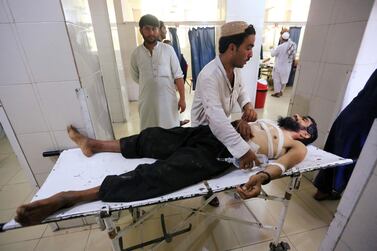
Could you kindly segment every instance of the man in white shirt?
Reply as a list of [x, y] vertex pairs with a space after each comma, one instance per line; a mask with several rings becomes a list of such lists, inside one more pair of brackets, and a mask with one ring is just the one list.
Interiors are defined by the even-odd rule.
[[[219, 49], [220, 55], [206, 65], [199, 74], [197, 81], [197, 87], [194, 98], [191, 113], [192, 126], [205, 125], [209, 125], [210, 129], [217, 139], [225, 145], [227, 149], [235, 158], [240, 159], [240, 164], [241, 168], [245, 168], [252, 167], [254, 162], [258, 164], [255, 154], [251, 151], [247, 142], [252, 136], [247, 122], [251, 122], [256, 120], [257, 116], [241, 78], [240, 70], [252, 56], [252, 50], [255, 40], [255, 30], [253, 26], [241, 21], [225, 23], [221, 28], [221, 36], [219, 42]], [[235, 129], [231, 124], [230, 115], [237, 101], [243, 111], [242, 117]], [[209, 204], [216, 207], [219, 206], [219, 200], [215, 197]], [[239, 129], [241, 135], [235, 130]]]
[[293, 41], [289, 39], [290, 35], [287, 31], [281, 35], [281, 39], [282, 43], [275, 49], [271, 49], [271, 56], [275, 57], [275, 61], [273, 70], [272, 75], [274, 86], [274, 93], [270, 96], [277, 97], [283, 96], [282, 95], [285, 87], [288, 82], [291, 69], [294, 58], [296, 51], [296, 45]]
[[[205, 125], [209, 125], [212, 132], [218, 140], [222, 142], [234, 157], [240, 159], [240, 164], [241, 168], [245, 168], [252, 167], [253, 161], [257, 161], [255, 156], [246, 141], [252, 136], [246, 122], [251, 122], [256, 120], [257, 116], [241, 78], [240, 70], [252, 56], [252, 50], [255, 40], [255, 30], [253, 26], [241, 21], [225, 23], [221, 28], [221, 36], [219, 42], [219, 49], [220, 55], [218, 56], [204, 67], [199, 74], [191, 114], [192, 126]], [[243, 111], [242, 119], [237, 126], [241, 133], [242, 137], [231, 124], [230, 115], [237, 101]]]
[[[170, 128], [179, 126], [179, 112], [183, 112], [186, 108], [183, 76], [178, 59], [174, 51], [173, 47], [158, 41], [159, 35], [159, 28], [160, 24], [158, 19], [154, 16], [149, 14], [142, 17], [139, 22], [140, 32], [144, 40], [143, 44], [137, 47], [132, 54], [131, 59], [131, 68], [130, 72], [134, 81], [140, 84], [139, 95], [140, 130], [142, 130], [148, 127], [157, 127]], [[176, 90], [179, 92], [179, 100], [177, 99]]]

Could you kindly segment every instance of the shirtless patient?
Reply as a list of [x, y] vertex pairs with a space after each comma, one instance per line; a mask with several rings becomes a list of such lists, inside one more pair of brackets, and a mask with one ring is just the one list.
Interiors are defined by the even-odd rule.
[[[119, 175], [111, 175], [106, 177], [100, 186], [80, 191], [66, 191], [58, 193], [48, 198], [37, 201], [18, 207], [15, 220], [24, 226], [39, 224], [47, 217], [60, 209], [70, 207], [77, 203], [98, 200], [110, 202], [125, 202], [151, 198], [172, 192], [220, 174], [229, 168], [230, 164], [217, 159], [231, 157], [231, 155], [221, 142], [212, 134], [208, 126], [201, 126], [193, 128], [185, 128], [179, 127], [170, 129], [154, 128], [147, 128], [139, 134], [117, 140], [105, 141], [88, 138], [78, 132], [74, 127], [70, 126], [68, 130], [69, 137], [80, 147], [84, 155], [88, 157], [100, 152], [119, 152], [126, 158], [139, 158], [146, 157], [158, 159], [153, 164], [140, 164], [135, 170]], [[248, 123], [241, 120], [233, 122], [237, 130], [249, 143], [254, 154], [263, 154], [276, 161], [267, 165], [264, 170], [250, 177], [248, 182], [242, 186], [237, 188], [237, 192], [245, 199], [259, 195], [262, 185], [267, 183], [272, 179], [278, 178], [283, 172], [302, 161], [307, 153], [305, 145], [314, 141], [317, 137], [317, 130], [315, 121], [311, 118], [294, 115], [293, 117], [279, 118], [278, 125], [264, 120]], [[240, 163], [241, 168], [253, 167], [245, 163]], [[255, 165], [260, 163], [255, 157]]]

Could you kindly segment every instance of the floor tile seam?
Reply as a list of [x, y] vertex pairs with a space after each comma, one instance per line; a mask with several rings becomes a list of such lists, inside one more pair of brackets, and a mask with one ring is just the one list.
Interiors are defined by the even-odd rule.
[[[300, 193], [295, 193], [296, 197], [296, 199], [300, 200], [301, 203], [305, 205], [305, 208], [302, 209], [304, 210], [311, 213], [311, 214], [317, 216], [319, 220], [320, 219], [322, 220], [320, 216], [316, 211], [317, 210], [313, 210], [311, 206], [302, 198], [301, 197], [299, 194]], [[289, 208], [288, 209], [289, 211]]]
[[[325, 212], [334, 217], [335, 215], [335, 213], [328, 207], [324, 204], [321, 204], [320, 202], [320, 206], [324, 211], [325, 209]], [[298, 195], [298, 198], [299, 196], [301, 200], [303, 200], [303, 201], [307, 207], [311, 208], [313, 208], [309, 206], [309, 204]], [[322, 219], [321, 216], [320, 214], [319, 216], [318, 212], [317, 214], [318, 210], [314, 210], [314, 212], [318, 217], [318, 218]]]
[[[39, 238], [37, 243], [33, 249], [33, 251], [36, 251], [38, 246], [40, 243], [42, 239], [43, 238]], [[46, 227], [46, 229], [47, 229], [47, 228]]]
[[324, 226], [313, 227], [315, 228], [310, 228], [310, 229], [297, 232], [290, 233], [285, 236], [287, 237], [291, 236], [290, 237], [301, 234], [308, 232], [314, 231], [317, 230], [324, 228], [328, 228], [330, 226], [328, 225], [322, 225]]
[[[30, 238], [19, 240], [12, 241], [8, 242], [1, 243], [0, 246], [0, 247], [3, 246], [15, 243], [26, 242], [26, 241], [37, 240], [41, 239], [43, 237], [37, 237], [35, 238]], [[10, 231], [16, 231], [14, 230], [7, 230]]]
[[[37, 245], [39, 242], [39, 239], [41, 238], [36, 238], [34, 239], [30, 239], [17, 241], [13, 242], [5, 243], [0, 243], [0, 250], [1, 248], [1, 247], [6, 246], [13, 245], [11, 244], [26, 242], [34, 240], [38, 240], [38, 242], [37, 244], [36, 243], [36, 247]], [[35, 247], [32, 249], [35, 250]]]

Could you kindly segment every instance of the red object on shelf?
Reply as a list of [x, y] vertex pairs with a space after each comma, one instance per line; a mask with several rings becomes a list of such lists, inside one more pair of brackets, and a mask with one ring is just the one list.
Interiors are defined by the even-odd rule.
[[264, 80], [258, 80], [257, 85], [256, 99], [255, 104], [255, 108], [264, 108], [264, 106], [267, 94], [268, 89], [267, 82]]

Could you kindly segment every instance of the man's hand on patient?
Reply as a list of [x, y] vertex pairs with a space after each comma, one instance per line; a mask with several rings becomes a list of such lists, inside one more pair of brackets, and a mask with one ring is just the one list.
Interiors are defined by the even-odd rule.
[[251, 168], [255, 166], [259, 166], [260, 164], [259, 160], [258, 160], [256, 155], [255, 154], [255, 153], [250, 150], [244, 154], [240, 159], [240, 168], [242, 169], [246, 169]]
[[247, 103], [243, 108], [243, 113], [241, 119], [248, 122], [253, 122], [257, 120], [257, 115], [256, 111], [255, 111], [250, 103]]
[[243, 120], [239, 120], [237, 125], [238, 131], [243, 139], [246, 141], [247, 141], [252, 138], [253, 138], [253, 135], [250, 127], [247, 122]]
[[247, 199], [255, 197], [259, 195], [261, 191], [261, 187], [263, 182], [267, 180], [268, 178], [267, 176], [261, 173], [251, 176], [248, 181], [248, 182], [241, 186], [238, 186], [236, 189], [238, 193], [242, 199]]

